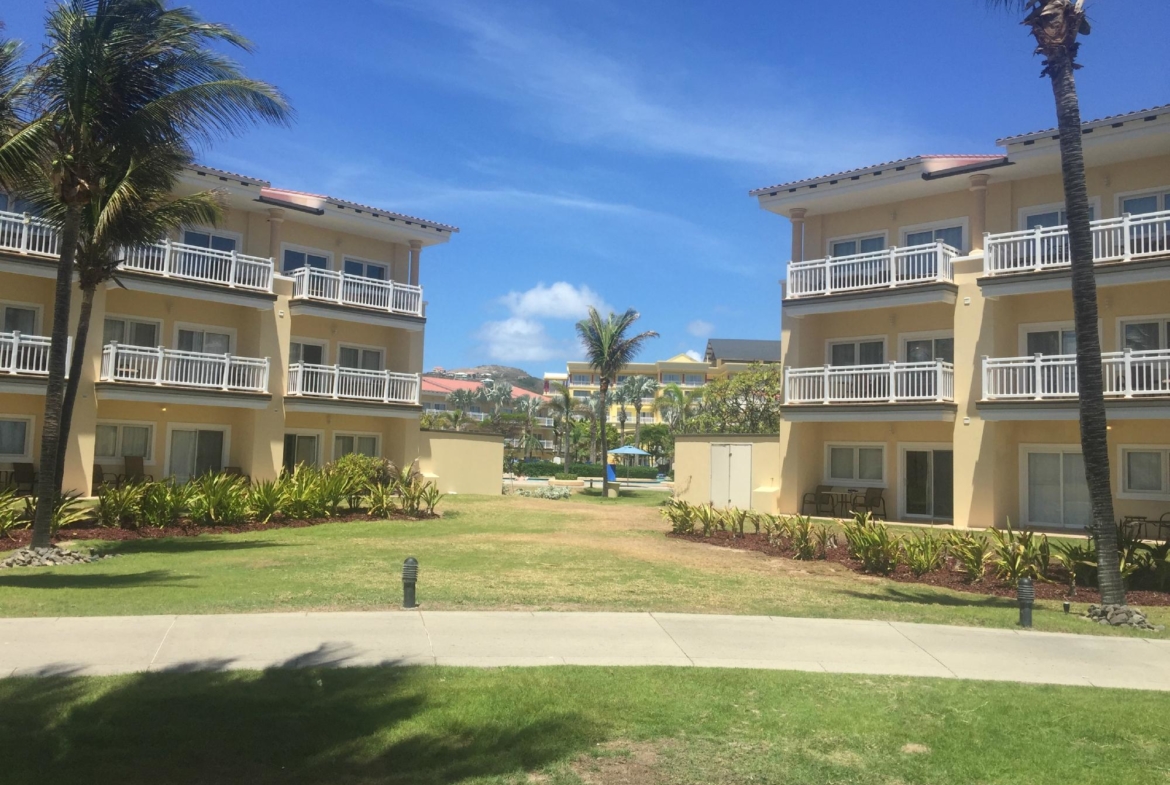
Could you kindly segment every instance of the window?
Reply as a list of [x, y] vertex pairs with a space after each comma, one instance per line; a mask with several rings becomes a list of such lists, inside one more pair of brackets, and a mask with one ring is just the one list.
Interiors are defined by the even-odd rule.
[[181, 351], [217, 354], [225, 354], [231, 351], [231, 338], [230, 334], [197, 329], [178, 329], [178, 336], [177, 349]]
[[371, 457], [378, 457], [378, 437], [373, 435], [341, 434], [335, 434], [334, 445], [334, 459], [354, 452]]
[[382, 370], [382, 350], [340, 346], [338, 356], [338, 363], [341, 367], [377, 371]]
[[909, 232], [905, 236], [905, 246], [912, 246], [924, 245], [940, 241], [958, 250], [964, 250], [963, 237], [964, 233], [961, 225], [940, 228]]
[[298, 342], [295, 341], [290, 343], [290, 363], [302, 363], [319, 365], [324, 364], [324, 346], [317, 344]]
[[303, 267], [309, 267], [324, 270], [328, 268], [329, 255], [319, 252], [286, 248], [283, 253], [283, 270], [287, 273]]
[[1073, 329], [1054, 328], [1050, 329], [1028, 330], [1025, 336], [1025, 351], [1027, 356], [1033, 356], [1037, 354], [1048, 355], [1068, 355], [1076, 353], [1076, 335]]
[[949, 363], [954, 363], [954, 340], [952, 336], [932, 338], [910, 339], [905, 340], [905, 361], [910, 363], [941, 361]]
[[626, 374], [620, 374], [616, 376], [616, 383], [620, 384], [625, 382], [630, 377]]
[[[1025, 213], [1024, 220], [1024, 228], [1031, 230], [1039, 227], [1048, 228], [1067, 225], [1067, 212], [1062, 208], [1030, 213]], [[1095, 220], [1095, 207], [1090, 204], [1090, 220]]]
[[1053, 448], [1027, 452], [1025, 461], [1028, 523], [1075, 528], [1083, 528], [1092, 522], [1092, 517], [1082, 455], [1078, 452]]
[[287, 433], [284, 439], [283, 467], [290, 472], [295, 470], [296, 466], [302, 464], [313, 466], [318, 465], [318, 437], [313, 434], [303, 434]]
[[571, 384], [576, 385], [588, 385], [592, 383], [592, 376], [589, 374], [572, 374], [571, 379]]
[[37, 312], [36, 308], [7, 305], [3, 307], [3, 332], [19, 332], [23, 334], [36, 334]]
[[590, 391], [580, 390], [573, 391], [573, 397], [581, 399], [587, 399], [590, 395]]
[[662, 373], [661, 383], [666, 384], [682, 384], [682, 375], [677, 373]]
[[1170, 492], [1170, 479], [1167, 475], [1167, 471], [1170, 466], [1170, 449], [1137, 448], [1122, 448], [1123, 493], [1127, 494], [1164, 497]]
[[157, 347], [159, 343], [159, 324], [152, 322], [138, 321], [130, 319], [112, 317], [105, 319], [103, 330], [103, 344], [108, 344], [115, 341], [119, 343], [137, 346]]
[[95, 432], [95, 459], [102, 459], [132, 457], [140, 457], [149, 462], [151, 458], [152, 434], [152, 426], [146, 425], [106, 423], [98, 423]]
[[1156, 212], [1163, 210], [1170, 210], [1170, 190], [1161, 192], [1122, 199], [1122, 214], [1138, 215]]
[[686, 374], [684, 378], [684, 384], [690, 386], [701, 386], [705, 384], [706, 378], [704, 374]]
[[12, 196], [0, 191], [0, 211], [8, 211], [14, 213], [21, 214], [28, 213], [32, 215], [39, 215], [39, 211], [27, 200], [19, 197]]
[[829, 359], [832, 366], [872, 365], [884, 364], [884, 342], [880, 340], [869, 340], [867, 341], [849, 341], [835, 342], [830, 345]]
[[169, 473], [181, 482], [210, 473], [220, 472], [223, 468], [226, 431], [218, 429], [184, 429], [175, 429], [170, 432], [170, 464]]
[[388, 270], [387, 265], [351, 259], [345, 259], [343, 269], [346, 274], [378, 280], [387, 280], [388, 276]]
[[1140, 321], [1128, 322], [1122, 324], [1122, 348], [1136, 351], [1164, 349], [1170, 346], [1170, 319], [1152, 319]]
[[183, 232], [182, 242], [188, 245], [228, 252], [237, 250], [237, 241], [234, 237], [224, 234], [201, 229], [188, 229]]
[[0, 418], [0, 458], [10, 459], [31, 458], [30, 443], [31, 420], [23, 418], [12, 418]]
[[884, 446], [842, 445], [830, 445], [827, 449], [827, 475], [830, 482], [854, 483], [873, 486], [884, 486]]
[[830, 256], [838, 257], [875, 252], [885, 249], [885, 239], [884, 234], [866, 237], [832, 241], [830, 245]]

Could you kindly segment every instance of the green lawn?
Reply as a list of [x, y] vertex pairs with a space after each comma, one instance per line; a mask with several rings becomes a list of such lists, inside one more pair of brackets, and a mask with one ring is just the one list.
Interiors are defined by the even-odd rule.
[[[443, 502], [444, 518], [436, 521], [344, 523], [234, 535], [96, 543], [96, 547], [120, 556], [95, 564], [47, 569], [23, 569], [0, 571], [0, 614], [8, 616], [93, 615], [378, 609], [394, 608], [401, 602], [400, 565], [405, 556], [417, 556], [421, 565], [419, 600], [428, 609], [510, 609], [664, 611], [862, 618], [1011, 627], [1018, 617], [1015, 602], [862, 576], [830, 563], [792, 561], [668, 539], [657, 506], [665, 496], [653, 491], [615, 500], [576, 496], [570, 502], [510, 497], [447, 497]], [[1041, 602], [1035, 615], [1037, 629], [1120, 634], [1062, 613], [1057, 602]], [[1149, 608], [1153, 623], [1170, 623], [1170, 612]]]
[[9, 785], [28, 783], [329, 783], [516, 783], [625, 783], [629, 785], [776, 783], [930, 784], [941, 783], [1065, 785], [1166, 783], [1170, 737], [1165, 694], [1083, 688], [778, 672], [652, 668], [449, 669], [427, 667], [142, 675], [86, 679], [50, 678], [0, 681], [0, 780]]

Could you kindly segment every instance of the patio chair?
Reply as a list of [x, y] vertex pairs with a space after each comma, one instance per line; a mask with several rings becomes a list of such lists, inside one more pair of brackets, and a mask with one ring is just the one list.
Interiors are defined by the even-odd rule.
[[116, 485], [119, 481], [119, 475], [115, 472], [109, 471], [106, 467], [95, 464], [94, 466], [92, 488], [94, 494], [96, 495], [99, 488], [106, 485]]
[[832, 496], [829, 495], [830, 490], [830, 486], [824, 485], [818, 485], [815, 492], [810, 492], [803, 495], [801, 506], [801, 512], [803, 515], [808, 505], [813, 505], [815, 514], [820, 515], [832, 516], [834, 513], [834, 502]]
[[153, 476], [145, 473], [144, 468], [144, 459], [139, 456], [126, 456], [124, 459], [124, 473], [118, 478], [118, 482], [123, 483], [140, 483], [154, 480]]
[[883, 518], [888, 518], [883, 495], [884, 491], [880, 488], [868, 488], [863, 495], [855, 496], [852, 503], [852, 510], [859, 512], [869, 512], [874, 519]]
[[12, 471], [10, 475], [10, 484], [14, 486], [18, 494], [26, 487], [29, 494], [34, 494], [37, 474], [33, 463], [14, 463]]

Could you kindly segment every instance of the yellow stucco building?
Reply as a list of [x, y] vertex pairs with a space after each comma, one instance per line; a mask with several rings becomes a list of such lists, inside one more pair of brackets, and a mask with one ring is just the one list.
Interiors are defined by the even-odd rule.
[[[431, 454], [451, 452], [420, 443], [420, 378], [426, 317], [419, 272], [422, 249], [449, 241], [457, 228], [339, 199], [276, 188], [263, 180], [198, 166], [182, 176], [180, 191], [218, 190], [227, 208], [220, 227], [191, 226], [155, 245], [128, 249], [117, 280], [97, 292], [66, 460], [64, 488], [88, 492], [107, 475], [122, 473], [127, 458], [141, 458], [148, 474], [186, 479], [207, 471], [236, 468], [255, 479], [269, 479], [296, 462], [321, 464], [353, 451], [383, 456], [401, 465], [420, 458], [431, 475], [440, 476]], [[0, 346], [0, 468], [38, 462], [58, 235], [9, 196], [0, 195], [0, 305], [4, 320]], [[476, 449], [502, 457], [502, 446], [488, 442]], [[75, 289], [70, 332], [76, 324], [79, 296]]]
[[[782, 294], [782, 356], [786, 376], [777, 462], [771, 454], [776, 442], [754, 443], [729, 459], [721, 456], [734, 436], [687, 447], [675, 469], [692, 477], [692, 501], [716, 501], [713, 489], [762, 509], [794, 513], [820, 484], [855, 493], [879, 488], [892, 519], [951, 521], [963, 528], [1013, 524], [1079, 530], [1091, 520], [1080, 452], [1072, 301], [1058, 141], [1054, 129], [998, 139], [1002, 154], [965, 156], [922, 156], [754, 190], [759, 206], [792, 222], [792, 250]], [[1155, 520], [1170, 510], [1170, 106], [1086, 122], [1083, 135], [1090, 197], [1116, 513]], [[777, 476], [733, 469], [754, 456]]]

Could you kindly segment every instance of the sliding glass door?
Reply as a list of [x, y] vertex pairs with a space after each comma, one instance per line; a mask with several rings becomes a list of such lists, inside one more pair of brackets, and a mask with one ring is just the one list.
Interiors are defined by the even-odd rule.
[[1066, 451], [1053, 449], [1029, 451], [1026, 455], [1028, 524], [1070, 528], [1083, 528], [1091, 524], [1092, 518], [1082, 456], [1079, 452]]
[[171, 431], [171, 452], [169, 473], [179, 481], [184, 482], [204, 474], [222, 471], [223, 463], [224, 431], [220, 430], [176, 430]]
[[905, 515], [943, 520], [953, 518], [953, 450], [907, 449], [904, 453], [903, 476]]

